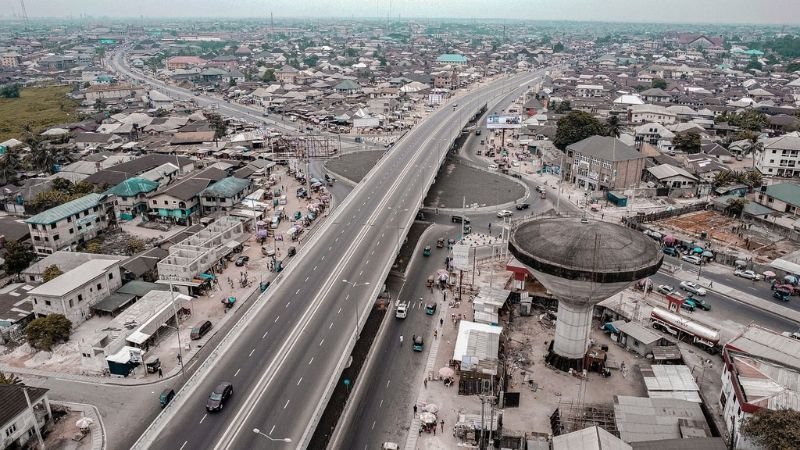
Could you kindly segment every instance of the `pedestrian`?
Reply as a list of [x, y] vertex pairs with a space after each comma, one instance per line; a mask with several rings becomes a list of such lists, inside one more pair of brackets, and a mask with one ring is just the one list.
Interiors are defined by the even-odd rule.
[[438, 337], [438, 330], [434, 330], [434, 338], [437, 339]]
[[416, 415], [417, 411], [417, 405], [415, 404], [414, 403], [413, 408], [414, 415]]
[[442, 419], [440, 422], [441, 428], [442, 433], [443, 431], [443, 429], [445, 421]]
[[159, 367], [158, 370], [158, 374], [159, 378], [163, 378], [163, 372], [161, 367]]
[[424, 378], [424, 387], [427, 388], [427, 378]]
[[436, 430], [435, 423], [432, 429], [433, 430], [433, 434], [435, 437], [436, 433]]
[[443, 327], [443, 318], [440, 317], [440, 327]]

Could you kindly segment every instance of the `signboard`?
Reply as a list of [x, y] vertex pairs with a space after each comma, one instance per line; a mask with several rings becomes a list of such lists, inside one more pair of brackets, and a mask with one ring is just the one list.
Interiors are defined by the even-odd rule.
[[503, 116], [494, 114], [487, 116], [487, 129], [517, 129], [522, 127], [522, 118], [519, 116]]
[[461, 243], [457, 243], [457, 244], [453, 246], [453, 267], [458, 270], [470, 270], [470, 246]]

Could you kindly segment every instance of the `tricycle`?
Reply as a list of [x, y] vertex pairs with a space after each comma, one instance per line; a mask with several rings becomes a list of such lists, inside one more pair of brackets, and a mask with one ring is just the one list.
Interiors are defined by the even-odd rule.
[[437, 242], [436, 247], [439, 248], [443, 248], [444, 246], [445, 241], [444, 238], [441, 237], [437, 239]]
[[224, 306], [227, 309], [231, 309], [234, 305], [237, 297], [231, 296], [230, 297], [224, 298], [220, 301]]
[[429, 246], [425, 246], [423, 250], [423, 256], [427, 256], [426, 257], [431, 255], [431, 247]]

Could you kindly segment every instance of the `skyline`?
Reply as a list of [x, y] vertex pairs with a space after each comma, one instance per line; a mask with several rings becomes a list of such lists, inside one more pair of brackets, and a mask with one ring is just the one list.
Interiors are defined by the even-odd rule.
[[[487, 2], [479, 0], [441, 0], [433, 4], [422, 0], [302, 0], [296, 3], [281, 1], [268, 3], [258, 0], [224, 0], [220, 1], [202, 0], [172, 0], [166, 7], [163, 1], [143, 0], [133, 3], [112, 4], [98, 0], [81, 0], [70, 2], [68, 8], [59, 0], [27, 0], [25, 4], [29, 18], [78, 18], [85, 15], [94, 18], [241, 18], [268, 17], [271, 13], [277, 18], [375, 18], [446, 19], [509, 20], [635, 23], [794, 25], [800, 24], [800, 2], [789, 0], [776, 0], [756, 2], [749, 0], [709, 0], [700, 2], [689, 0], [660, 1], [656, 0], [608, 0], [601, 3], [596, 0], [510, 0], [502, 2], [502, 8], [487, 7]], [[7, 19], [21, 16], [20, 4], [15, 2], [1, 17]], [[794, 18], [795, 22], [787, 22], [787, 18]], [[190, 10], [193, 14], [182, 14]]]

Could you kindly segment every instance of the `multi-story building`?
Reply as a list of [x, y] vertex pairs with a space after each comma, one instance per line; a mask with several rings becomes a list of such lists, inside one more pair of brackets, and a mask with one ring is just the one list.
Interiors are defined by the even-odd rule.
[[762, 186], [758, 192], [756, 198], [756, 202], [762, 205], [779, 212], [791, 214], [797, 217], [800, 213], [800, 185], [791, 183], [779, 183], [775, 184]]
[[636, 147], [640, 149], [643, 142], [654, 146], [659, 150], [663, 152], [669, 152], [674, 150], [673, 140], [675, 136], [673, 132], [667, 129], [661, 124], [653, 122], [654, 123], [646, 123], [635, 128], [634, 132]]
[[47, 393], [48, 389], [19, 385], [12, 385], [0, 385], [0, 429], [3, 433], [0, 437], [0, 444], [2, 449], [29, 448], [38, 448], [37, 439], [37, 427], [41, 430], [52, 417], [52, 413]]
[[723, 417], [729, 432], [733, 437], [737, 449], [761, 448], [740, 433], [742, 423], [753, 414], [761, 410], [797, 409], [800, 402], [800, 341], [751, 324], [739, 335], [728, 342], [723, 348], [723, 371], [721, 377], [722, 387], [719, 399]]
[[57, 206], [25, 220], [29, 227], [35, 252], [41, 255], [46, 255], [65, 248], [74, 249], [75, 246], [93, 238], [108, 227], [114, 220], [113, 210], [114, 196], [103, 194], [93, 193]]
[[175, 56], [167, 59], [166, 64], [166, 70], [186, 69], [190, 67], [203, 66], [208, 62], [200, 57], [192, 56]]
[[641, 105], [633, 105], [628, 108], [628, 121], [632, 123], [640, 123], [655, 122], [664, 125], [675, 123], [676, 119], [676, 115], [662, 106], [646, 104]]
[[71, 55], [67, 56], [61, 55], [50, 55], [52, 56], [47, 56], [40, 59], [37, 64], [44, 70], [51, 72], [64, 71], [73, 68], [78, 64], [77, 57]]
[[575, 93], [576, 97], [586, 98], [591, 97], [602, 97], [606, 91], [602, 85], [596, 85], [578, 84], [575, 89]]
[[282, 84], [295, 84], [296, 81], [299, 74], [299, 71], [293, 67], [288, 65], [283, 65], [275, 74], [276, 79]]
[[766, 139], [763, 143], [763, 150], [756, 147], [755, 157], [755, 166], [765, 177], [782, 177], [789, 178], [800, 177], [800, 137], [790, 136], [780, 136], [778, 137]]
[[230, 211], [235, 205], [243, 200], [252, 190], [252, 181], [249, 179], [245, 179], [233, 177], [227, 177], [211, 185], [202, 191], [199, 195], [202, 208], [205, 213], [210, 213], [220, 211]]
[[89, 86], [84, 94], [87, 101], [94, 102], [98, 100], [114, 100], [130, 98], [138, 98], [145, 94], [146, 91], [142, 88], [123, 83], [113, 84], [97, 84]]
[[646, 157], [630, 146], [615, 138], [602, 136], [592, 136], [583, 140], [567, 146], [566, 150], [565, 179], [587, 190], [621, 190], [637, 185], [641, 179], [645, 166]]
[[147, 195], [158, 188], [159, 183], [142, 177], [134, 177], [128, 179], [108, 190], [106, 193], [115, 196], [115, 208], [118, 217], [123, 220], [131, 220], [140, 214], [146, 213], [148, 206]]
[[8, 52], [0, 54], [0, 66], [4, 67], [13, 68], [18, 66], [22, 63], [22, 59], [20, 54], [16, 52]]
[[122, 280], [119, 267], [120, 261], [116, 259], [93, 259], [29, 291], [29, 297], [32, 301], [34, 312], [37, 317], [46, 316], [52, 314], [62, 314], [72, 322], [73, 327], [85, 321], [91, 307], [108, 296], [121, 286]]
[[192, 176], [176, 182], [152, 194], [149, 199], [150, 210], [161, 218], [181, 224], [191, 224], [194, 216], [202, 213], [200, 201], [200, 193], [214, 183], [225, 178], [228, 173], [212, 166]]

